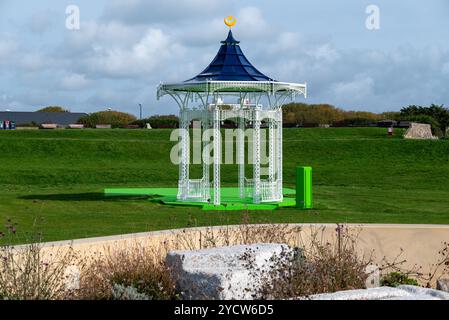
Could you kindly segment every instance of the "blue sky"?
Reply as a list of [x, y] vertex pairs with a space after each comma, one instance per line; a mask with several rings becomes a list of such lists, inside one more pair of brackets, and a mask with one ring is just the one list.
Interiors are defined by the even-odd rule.
[[[88, 1], [42, 0], [38, 1], [12, 0], [0, 0], [0, 110], [34, 110], [47, 105], [62, 105], [73, 111], [91, 112], [112, 108], [137, 114], [139, 102], [145, 106], [145, 115], [155, 114], [178, 113], [175, 104], [168, 98], [159, 101], [155, 99], [156, 88], [159, 83], [185, 80], [202, 71], [216, 54], [220, 41], [226, 37], [227, 30], [222, 19], [231, 13], [239, 19], [234, 33], [246, 55], [255, 66], [269, 76], [283, 81], [309, 83], [309, 103], [330, 103], [347, 110], [353, 109], [375, 111], [398, 110], [405, 105], [438, 103], [449, 105], [449, 0], [436, 0], [425, 2], [413, 0], [350, 0], [280, 1], [196, 0], [185, 1], [171, 0], [102, 0]], [[81, 27], [77, 32], [65, 28], [67, 6], [72, 4], [80, 7]], [[365, 11], [368, 5], [377, 5], [380, 10], [380, 30], [367, 30], [365, 23], [368, 15]]]

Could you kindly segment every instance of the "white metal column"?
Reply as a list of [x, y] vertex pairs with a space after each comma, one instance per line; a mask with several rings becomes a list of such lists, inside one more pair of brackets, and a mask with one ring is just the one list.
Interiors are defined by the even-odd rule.
[[179, 182], [178, 199], [183, 201], [187, 200], [189, 191], [189, 174], [190, 152], [190, 145], [189, 132], [190, 122], [188, 116], [188, 112], [184, 109], [181, 113], [181, 154], [180, 165]]
[[213, 163], [214, 169], [214, 205], [219, 206], [221, 203], [221, 182], [220, 171], [222, 150], [221, 149], [221, 131], [220, 133], [221, 123], [220, 110], [217, 105], [214, 110], [213, 122], [214, 136], [214, 165]]
[[275, 181], [276, 171], [277, 158], [276, 155], [276, 133], [275, 128], [276, 124], [276, 120], [272, 118], [270, 118], [269, 120], [268, 118], [269, 124], [269, 176], [269, 182], [272, 183]]
[[245, 121], [246, 121], [242, 114], [240, 114], [238, 125], [237, 148], [237, 154], [239, 170], [239, 182], [240, 198], [243, 199], [246, 197], [245, 186]]
[[277, 143], [276, 141], [277, 147], [277, 178], [279, 198], [282, 202], [283, 198], [283, 129], [282, 110], [278, 110], [277, 115], [276, 128], [277, 126]]
[[261, 127], [260, 114], [260, 110], [257, 106], [254, 112], [254, 122], [253, 145], [253, 157], [254, 161], [253, 168], [253, 179], [254, 183], [253, 196], [253, 202], [258, 205], [261, 201], [261, 140], [261, 136], [260, 131]]
[[[210, 153], [210, 142], [203, 139], [203, 152], [202, 156], [203, 170], [203, 201], [207, 202], [210, 201], [210, 165], [209, 161]], [[204, 135], [205, 132], [210, 129], [209, 117], [205, 114], [202, 119], [202, 127], [203, 131], [202, 134]]]

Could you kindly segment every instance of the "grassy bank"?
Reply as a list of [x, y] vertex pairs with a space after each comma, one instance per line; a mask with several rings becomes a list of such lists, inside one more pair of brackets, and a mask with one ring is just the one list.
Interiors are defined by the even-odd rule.
[[[240, 222], [242, 213], [208, 213], [197, 209], [166, 207], [148, 202], [143, 199], [104, 199], [101, 191], [107, 187], [168, 187], [177, 185], [178, 168], [170, 163], [170, 151], [175, 143], [170, 141], [170, 130], [138, 130], [66, 131], [30, 131], [0, 132], [0, 223], [10, 218], [17, 222], [19, 230], [30, 231], [34, 223], [43, 231], [45, 240], [56, 240], [175, 228], [197, 225], [215, 225]], [[316, 209], [306, 212], [293, 209], [285, 209], [274, 212], [255, 212], [250, 215], [254, 222], [289, 222], [426, 223], [449, 224], [449, 141], [408, 141], [402, 139], [399, 131], [394, 138], [386, 136], [386, 129], [372, 128], [342, 128], [338, 129], [285, 129], [284, 156], [285, 185], [294, 187], [296, 165], [309, 165], [314, 167]], [[236, 184], [237, 170], [236, 166], [223, 166], [222, 178], [225, 185]]]

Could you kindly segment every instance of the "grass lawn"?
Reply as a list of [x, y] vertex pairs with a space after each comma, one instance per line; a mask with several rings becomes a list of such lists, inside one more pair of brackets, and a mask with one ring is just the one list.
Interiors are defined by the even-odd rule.
[[[0, 131], [0, 226], [9, 219], [18, 222], [18, 231], [29, 232], [35, 229], [42, 231], [46, 241], [109, 235], [203, 225], [217, 225], [241, 222], [242, 212], [207, 212], [194, 208], [168, 207], [151, 203], [141, 198], [105, 199], [102, 194], [103, 188], [132, 187], [176, 187], [178, 168], [170, 162], [170, 150], [175, 144], [169, 140], [170, 130], [102, 130], [64, 131]], [[315, 201], [316, 209], [311, 211], [284, 209], [272, 212], [254, 212], [250, 214], [253, 222], [320, 222], [449, 224], [449, 141], [408, 141], [402, 139], [399, 130], [393, 138], [386, 136], [386, 129], [372, 128], [333, 128], [329, 129], [286, 129], [284, 135], [284, 178], [286, 187], [294, 187], [296, 165], [309, 165], [314, 167]], [[237, 183], [237, 166], [224, 166], [222, 172], [223, 184], [230, 186]], [[198, 166], [192, 175], [198, 174]]]

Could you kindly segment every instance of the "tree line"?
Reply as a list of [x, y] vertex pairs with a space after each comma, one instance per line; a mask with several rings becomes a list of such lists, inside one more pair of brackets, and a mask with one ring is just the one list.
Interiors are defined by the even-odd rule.
[[[415, 105], [411, 105], [403, 108], [398, 112], [392, 112], [376, 113], [364, 111], [347, 111], [329, 104], [319, 104], [291, 103], [283, 106], [283, 113], [284, 125], [287, 127], [313, 127], [327, 125], [336, 127], [359, 126], [371, 126], [382, 120], [403, 121], [416, 122], [430, 124], [435, 135], [442, 137], [446, 135], [449, 127], [449, 109], [441, 105], [432, 104], [427, 107]], [[144, 128], [148, 122], [152, 128], [175, 128], [179, 127], [179, 118], [175, 115], [156, 115], [142, 120], [138, 120], [133, 115], [116, 111], [100, 111], [89, 115], [80, 119], [80, 123], [88, 127], [94, 127], [99, 124], [109, 124], [115, 127], [122, 127], [131, 125]], [[65, 108], [57, 106], [42, 108], [39, 112], [68, 112]]]
[[284, 106], [283, 111], [284, 125], [288, 127], [311, 127], [323, 125], [338, 126], [365, 126], [374, 125], [378, 122], [384, 120], [416, 122], [430, 124], [434, 134], [441, 137], [446, 135], [449, 125], [449, 109], [441, 105], [432, 104], [427, 107], [413, 105], [403, 108], [398, 112], [392, 112], [376, 113], [361, 111], [346, 111], [329, 104], [316, 104], [292, 103]]
[[284, 125], [292, 127], [296, 126], [305, 127], [310, 127], [322, 125], [341, 126], [362, 126], [377, 122], [385, 117], [384, 115], [363, 111], [346, 111], [329, 104], [315, 104], [295, 103], [291, 103], [283, 106], [283, 111]]
[[89, 128], [94, 128], [98, 125], [110, 125], [114, 128], [122, 128], [126, 127], [141, 128], [146, 128], [147, 124], [150, 124], [153, 129], [166, 129], [179, 127], [179, 118], [174, 115], [156, 115], [145, 119], [139, 120], [134, 116], [130, 114], [116, 111], [103, 111], [99, 112], [93, 113], [80, 119], [79, 123]]
[[402, 109], [398, 117], [404, 119], [414, 122], [425, 123], [432, 125], [432, 130], [434, 134], [440, 137], [446, 137], [448, 133], [449, 127], [449, 109], [444, 107], [444, 105], [438, 105], [432, 104], [428, 107], [425, 107], [413, 105]]

